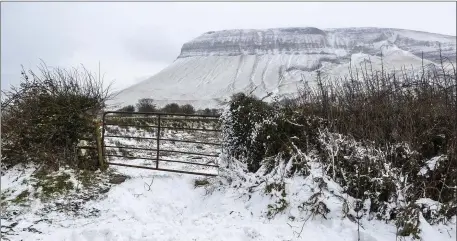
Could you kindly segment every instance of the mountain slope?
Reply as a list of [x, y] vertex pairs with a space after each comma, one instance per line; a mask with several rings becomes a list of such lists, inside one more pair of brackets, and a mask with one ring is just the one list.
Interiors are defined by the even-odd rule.
[[380, 69], [382, 62], [386, 69], [398, 69], [405, 66], [409, 68], [421, 67], [423, 56], [425, 64], [438, 63], [440, 58], [439, 48], [441, 47], [443, 55], [455, 62], [456, 54], [456, 37], [408, 30], [377, 28], [351, 28], [322, 30], [315, 28], [285, 28], [281, 29], [251, 30], [228, 30], [206, 33], [183, 45], [180, 55], [172, 64], [157, 74], [120, 92], [118, 96], [111, 104], [134, 104], [139, 98], [154, 98], [160, 106], [169, 102], [190, 103], [200, 108], [213, 107], [234, 93], [242, 91], [262, 97], [270, 93], [277, 95], [294, 94], [298, 86], [302, 84], [302, 80], [311, 81], [315, 78], [315, 71], [320, 70], [331, 76], [340, 76], [348, 73], [349, 66], [363, 68], [366, 62], [372, 63], [372, 69]]

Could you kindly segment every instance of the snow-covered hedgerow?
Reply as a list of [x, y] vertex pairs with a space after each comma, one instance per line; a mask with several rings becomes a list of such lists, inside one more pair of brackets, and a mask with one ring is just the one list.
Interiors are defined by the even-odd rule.
[[[222, 116], [222, 122], [224, 142], [224, 152], [228, 156], [229, 164], [237, 167], [238, 172], [249, 172], [254, 174], [255, 184], [246, 190], [253, 191], [260, 188], [274, 199], [268, 206], [267, 217], [273, 217], [279, 213], [284, 213], [298, 202], [292, 201], [289, 192], [292, 180], [301, 179], [309, 185], [308, 195], [298, 195], [305, 199], [300, 201], [299, 210], [308, 213], [309, 217], [317, 217], [328, 218], [334, 216], [335, 209], [328, 206], [329, 197], [338, 201], [340, 210], [345, 217], [356, 222], [375, 219], [396, 224], [398, 236], [409, 236], [420, 239], [421, 222], [448, 224], [457, 213], [457, 203], [453, 197], [454, 189], [452, 180], [446, 180], [446, 176], [452, 177], [447, 168], [451, 161], [445, 154], [425, 160], [421, 153], [412, 149], [407, 143], [393, 143], [381, 145], [368, 140], [357, 140], [351, 136], [333, 132], [325, 119], [306, 114], [298, 108], [290, 108], [277, 104], [268, 105], [257, 99], [243, 95], [236, 95]], [[239, 185], [246, 181], [246, 177], [242, 176]], [[231, 180], [241, 177], [237, 174]], [[241, 168], [240, 163], [245, 165], [245, 169]]]
[[[73, 168], [95, 169], [99, 168], [99, 164], [96, 146], [98, 134], [97, 132], [98, 126], [96, 122], [98, 116], [105, 105], [105, 101], [110, 97], [109, 88], [105, 88], [102, 81], [84, 69], [61, 69], [57, 68], [51, 69], [44, 65], [37, 74], [30, 70], [21, 72], [23, 79], [19, 86], [13, 88], [2, 95], [1, 112], [2, 163], [11, 168], [17, 164], [36, 163], [56, 170], [61, 166], [67, 165]], [[81, 152], [81, 148], [87, 148]]]
[[223, 148], [230, 155], [239, 158], [246, 158], [249, 171], [257, 171], [259, 167], [259, 163], [263, 158], [263, 146], [254, 146], [261, 143], [251, 141], [255, 133], [256, 125], [258, 125], [272, 115], [272, 109], [268, 105], [257, 98], [240, 93], [233, 96], [229, 107], [231, 111], [230, 113], [224, 112], [221, 116], [222, 124], [224, 127], [222, 133], [224, 137]]

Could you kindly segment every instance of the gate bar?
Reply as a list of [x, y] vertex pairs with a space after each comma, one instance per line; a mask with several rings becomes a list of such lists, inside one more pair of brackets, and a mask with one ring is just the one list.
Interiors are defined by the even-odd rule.
[[160, 149], [149, 149], [145, 148], [129, 147], [110, 146], [103, 146], [106, 147], [111, 148], [130, 149], [139, 150], [152, 151], [156, 151], [157, 153], [162, 152], [166, 152], [177, 153], [195, 155], [205, 156], [214, 157], [219, 157], [219, 155], [213, 154], [209, 154], [192, 152], [188, 152], [172, 150]]
[[[103, 125], [108, 126], [113, 126], [126, 127], [130, 127], [147, 128], [158, 128], [158, 126], [152, 125], [144, 125], [126, 124], [118, 124], [106, 123]], [[192, 128], [174, 127], [162, 126], [164, 127], [159, 127], [165, 129], [185, 130], [204, 131], [221, 132], [221, 130], [213, 129]]]
[[[208, 142], [203, 142], [187, 140], [173, 139], [165, 139], [161, 138], [160, 141], [171, 141], [178, 142], [193, 143], [198, 144], [215, 145], [220, 146], [221, 144], [222, 143]], [[136, 139], [151, 140], [155, 140], [158, 138], [154, 137], [144, 137], [126, 136], [114, 136], [108, 135], [104, 137], [111, 138], [127, 138]]]
[[[176, 163], [188, 164], [195, 165], [213, 167], [220, 167], [217, 165], [210, 164], [198, 163], [190, 162], [174, 160], [164, 159], [159, 159], [160, 161]], [[154, 158], [139, 157], [131, 156], [130, 156], [112, 155], [106, 155], [110, 157], [115, 157], [131, 159], [135, 159], [148, 160], [155, 161], [158, 159]]]
[[219, 157], [219, 155], [213, 154], [208, 154], [192, 152], [185, 152], [183, 151], [169, 150], [162, 149], [159, 151], [164, 152], [178, 153], [185, 154], [198, 155], [202, 156], [215, 157]]
[[162, 171], [173, 172], [178, 173], [189, 174], [207, 176], [217, 176], [217, 174], [203, 173], [196, 172], [182, 171], [170, 169], [155, 168], [151, 167], [142, 166], [125, 164], [108, 162], [109, 165], [115, 165], [129, 167], [133, 167], [137, 168], [153, 170]]
[[205, 142], [193, 141], [187, 140], [171, 139], [161, 139], [159, 140], [166, 141], [183, 142], [188, 143], [203, 144], [210, 145], [214, 145], [218, 146], [222, 145], [221, 143], [209, 142]]
[[[171, 121], [202, 121], [202, 122], [206, 121], [210, 122], [209, 121], [219, 120], [217, 119], [220, 118], [215, 116], [214, 118], [207, 117], [199, 118], [176, 118], [170, 117], [162, 118], [162, 120]], [[156, 121], [156, 116], [150, 116], [144, 117], [138, 116], [140, 117], [128, 116], [119, 116], [113, 115], [115, 116], [109, 116], [106, 118], [113, 118], [115, 121], [116, 119], [114, 118], [120, 119], [126, 119], [142, 121], [148, 121], [146, 120]]]
[[192, 117], [198, 117], [215, 118], [219, 118], [219, 115], [214, 115], [194, 114], [189, 114], [173, 113], [153, 112], [133, 112], [113, 111], [107, 111], [103, 113], [106, 114], [116, 114], [135, 115], [150, 115], [173, 116]]
[[151, 151], [156, 151], [159, 149], [154, 149], [140, 148], [136, 147], [120, 146], [106, 146], [106, 145], [103, 147], [112, 148], [128, 149], [138, 150]]
[[157, 157], [156, 164], [156, 169], [160, 168], [159, 167], [159, 160], [160, 156], [159, 158], [160, 146], [160, 121], [161, 123], [160, 118], [162, 116], [158, 115], [158, 119], [157, 136], [157, 154], [156, 159]]

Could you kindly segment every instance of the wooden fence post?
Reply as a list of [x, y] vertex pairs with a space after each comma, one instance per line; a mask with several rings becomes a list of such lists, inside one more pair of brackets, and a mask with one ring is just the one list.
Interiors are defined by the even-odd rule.
[[97, 119], [95, 123], [96, 131], [96, 139], [97, 145], [99, 166], [102, 171], [106, 170], [107, 166], [104, 160], [103, 151], [103, 146], [101, 134], [100, 128], [101, 126], [101, 122], [98, 120]]

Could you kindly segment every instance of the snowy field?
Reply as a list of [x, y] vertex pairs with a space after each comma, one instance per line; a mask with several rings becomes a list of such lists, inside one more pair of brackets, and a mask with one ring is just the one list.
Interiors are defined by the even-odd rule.
[[[28, 204], [2, 206], [2, 240], [85, 241], [172, 241], [176, 240], [203, 241], [237, 241], [260, 240], [283, 241], [289, 240], [324, 241], [357, 241], [357, 224], [343, 217], [341, 209], [342, 202], [333, 195], [343, 192], [341, 187], [319, 174], [323, 172], [315, 165], [310, 177], [293, 177], [284, 179], [286, 184], [288, 207], [282, 212], [272, 218], [267, 216], [268, 206], [276, 202], [280, 194], [268, 194], [264, 192], [265, 184], [284, 176], [284, 167], [279, 167], [274, 175], [263, 176], [243, 172], [244, 166], [237, 162], [227, 165], [226, 158], [222, 156], [213, 161], [222, 167], [216, 170], [205, 167], [162, 163], [164, 168], [174, 168], [220, 174], [216, 177], [204, 178], [193, 175], [181, 174], [117, 166], [111, 166], [109, 171], [129, 176], [125, 181], [117, 185], [105, 184], [103, 174], [100, 182], [105, 191], [96, 197], [80, 202], [83, 198], [81, 193], [61, 197], [53, 201], [52, 207], [71, 202], [80, 203], [76, 212], [63, 212], [53, 208], [39, 199], [32, 198]], [[396, 239], [395, 225], [363, 218], [359, 232], [360, 241], [389, 241], [410, 239]], [[300, 204], [309, 198], [318, 184], [314, 181], [321, 177], [327, 182], [329, 191], [323, 194], [323, 199], [330, 210], [327, 219], [309, 216], [300, 208]], [[29, 167], [24, 169], [14, 168], [1, 176], [2, 193], [6, 191], [13, 197], [30, 187], [26, 180], [31, 178], [34, 167]], [[421, 227], [423, 231], [422, 236], [424, 241], [453, 241], [457, 239], [455, 224], [447, 226], [439, 225], [431, 227], [422, 218]], [[164, 134], [164, 138], [176, 138], [211, 141], [216, 140], [216, 136], [210, 137], [198, 132], [191, 133], [187, 132], [169, 131]], [[218, 153], [221, 150], [217, 147], [164, 143], [163, 148], [176, 148], [182, 150]], [[106, 141], [114, 145], [153, 146], [157, 143], [139, 142], [124, 139], [116, 141]], [[162, 158], [201, 162], [206, 164], [210, 159], [192, 159], [192, 155], [170, 154]], [[155, 162], [135, 159], [118, 158], [112, 161], [123, 163], [155, 166]], [[125, 133], [154, 136], [154, 133], [128, 128], [121, 128], [114, 133]], [[69, 173], [73, 182], [78, 183], [72, 172], [63, 169], [59, 172]], [[129, 154], [149, 156], [148, 152], [135, 152]]]

